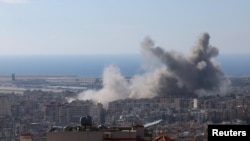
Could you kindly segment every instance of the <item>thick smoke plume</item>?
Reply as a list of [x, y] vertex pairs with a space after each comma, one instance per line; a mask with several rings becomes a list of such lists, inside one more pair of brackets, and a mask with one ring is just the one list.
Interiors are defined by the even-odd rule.
[[169, 52], [160, 47], [155, 47], [154, 41], [150, 37], [146, 37], [141, 44], [142, 54], [145, 60], [151, 60], [146, 62], [146, 72], [143, 74], [134, 76], [129, 81], [124, 78], [117, 67], [111, 65], [105, 68], [103, 75], [103, 88], [100, 90], [89, 90], [79, 94], [79, 99], [92, 99], [102, 103], [105, 105], [109, 102], [115, 100], [127, 98], [151, 98], [157, 96], [191, 96], [198, 95], [200, 96], [208, 94], [220, 94], [226, 89], [230, 82], [228, 78], [224, 75], [219, 66], [213, 59], [215, 57], [220, 53], [217, 48], [210, 45], [209, 40], [210, 37], [208, 33], [203, 33], [199, 38], [197, 42], [192, 49], [189, 55], [185, 55], [172, 51]]

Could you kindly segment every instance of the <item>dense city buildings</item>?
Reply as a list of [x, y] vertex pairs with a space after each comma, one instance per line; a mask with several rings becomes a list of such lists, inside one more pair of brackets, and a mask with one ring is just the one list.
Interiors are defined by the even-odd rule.
[[[99, 140], [112, 140], [112, 138], [104, 138], [105, 134], [109, 133], [113, 135], [114, 139], [118, 140], [117, 136], [121, 137], [126, 135], [132, 137], [126, 139], [134, 140], [152, 140], [157, 137], [164, 136], [177, 141], [186, 140], [194, 140], [201, 141], [206, 140], [207, 134], [207, 125], [212, 124], [250, 124], [250, 78], [246, 77], [231, 77], [231, 86], [229, 91], [224, 95], [210, 95], [199, 97], [193, 97], [170, 96], [149, 98], [133, 99], [129, 98], [117, 100], [108, 103], [107, 108], [103, 104], [92, 100], [81, 100], [77, 99], [78, 93], [88, 89], [101, 89], [102, 79], [98, 78], [86, 78], [66, 76], [22, 76], [14, 75], [15, 79], [11, 76], [1, 76], [0, 97], [0, 141], [19, 141], [21, 138], [36, 141], [52, 141], [56, 138], [61, 140], [62, 136], [64, 140], [71, 136], [84, 138], [86, 136], [93, 136]], [[88, 115], [92, 118], [91, 126], [96, 130], [90, 133], [90, 129], [81, 131], [72, 127], [79, 127], [80, 117]], [[144, 132], [140, 139], [136, 135], [138, 130], [135, 130], [135, 126], [142, 127]], [[105, 130], [100, 128], [105, 126]], [[70, 126], [72, 130], [68, 130]]]

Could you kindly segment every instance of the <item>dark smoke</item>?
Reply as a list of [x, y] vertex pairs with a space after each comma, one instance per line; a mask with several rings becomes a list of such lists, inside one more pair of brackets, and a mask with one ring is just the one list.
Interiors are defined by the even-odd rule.
[[230, 82], [228, 78], [224, 75], [219, 66], [212, 58], [216, 57], [219, 53], [218, 49], [209, 44], [209, 33], [203, 33], [199, 38], [197, 44], [192, 49], [190, 55], [185, 55], [172, 51], [166, 51], [160, 47], [155, 47], [154, 42], [150, 37], [146, 37], [141, 44], [142, 48], [142, 54], [146, 61], [145, 67], [147, 71], [143, 74], [134, 76], [128, 81], [122, 76], [118, 67], [111, 65], [104, 69], [103, 78], [103, 88], [100, 90], [88, 90], [79, 94], [78, 98], [83, 100], [90, 99], [100, 102], [107, 106], [108, 102], [120, 99], [131, 98], [151, 98], [157, 96], [191, 96], [200, 95], [198, 96], [220, 94], [226, 91], [226, 89]]
[[200, 94], [200, 92], [221, 92], [230, 83], [228, 78], [224, 75], [219, 66], [212, 58], [218, 56], [219, 52], [217, 48], [210, 45], [209, 42], [210, 37], [208, 33], [203, 33], [199, 38], [197, 44], [193, 47], [189, 56], [186, 56], [176, 52], [170, 52], [164, 51], [164, 49], [160, 47], [154, 47], [154, 42], [147, 36], [142, 43], [142, 48], [146, 51], [150, 53], [154, 57], [156, 57], [166, 66], [165, 71], [169, 73], [167, 73], [172, 75], [165, 75], [166, 73], [162, 73], [159, 82], [160, 85], [158, 86], [157, 93], [160, 95], [175, 95], [196, 94]]

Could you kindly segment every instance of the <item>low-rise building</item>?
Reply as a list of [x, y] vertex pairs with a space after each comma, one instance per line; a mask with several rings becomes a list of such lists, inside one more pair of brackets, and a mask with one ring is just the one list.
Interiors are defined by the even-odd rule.
[[65, 131], [67, 130], [60, 131], [52, 130], [49, 132], [47, 132], [47, 141], [73, 141], [71, 140], [78, 141], [144, 141], [144, 127], [142, 126], [135, 126], [131, 127], [127, 127], [111, 128], [104, 128], [100, 129], [98, 128], [94, 128], [84, 129], [82, 130], [78, 127], [74, 128], [77, 130], [72, 129], [74, 130]]

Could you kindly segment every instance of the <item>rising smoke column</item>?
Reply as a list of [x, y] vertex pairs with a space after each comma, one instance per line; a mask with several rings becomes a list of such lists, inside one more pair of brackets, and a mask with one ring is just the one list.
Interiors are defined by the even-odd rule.
[[83, 92], [78, 95], [78, 99], [85, 100], [93, 100], [100, 103], [104, 104], [105, 107], [107, 107], [108, 102], [120, 99], [128, 98], [129, 92], [129, 85], [127, 81], [121, 74], [119, 68], [113, 65], [109, 65], [104, 69], [103, 76], [103, 88], [99, 90], [88, 90]]
[[209, 44], [209, 33], [203, 33], [199, 38], [197, 42], [192, 49], [189, 55], [186, 56], [182, 54], [173, 51], [169, 52], [160, 47], [155, 47], [154, 42], [148, 35], [141, 43], [142, 55], [146, 61], [145, 73], [131, 77], [130, 81], [127, 81], [124, 76], [121, 75], [119, 68], [113, 65], [108, 66], [104, 69], [103, 78], [103, 88], [99, 90], [88, 90], [78, 95], [78, 99], [85, 100], [91, 99], [102, 104], [107, 108], [108, 102], [116, 100], [128, 98], [151, 98], [157, 96], [192, 96], [197, 95], [201, 96], [207, 94], [220, 94], [228, 85], [230, 83], [228, 78], [224, 75], [219, 66], [212, 58], [217, 56], [219, 53], [218, 49]]
[[142, 43], [142, 47], [145, 51], [149, 53], [154, 57], [158, 58], [166, 67], [165, 71], [169, 73], [167, 73], [172, 75], [165, 75], [166, 73], [161, 73], [161, 76], [159, 80], [159, 84], [157, 91], [158, 94], [163, 96], [166, 95], [172, 95], [199, 94], [209, 92], [220, 92], [230, 83], [227, 77], [223, 73], [220, 68], [218, 64], [211, 59], [219, 54], [219, 52], [217, 48], [210, 45], [209, 40], [210, 37], [208, 33], [203, 33], [199, 38], [197, 43], [192, 49], [190, 55], [188, 56], [175, 52], [166, 52], [163, 48], [159, 47], [154, 47], [154, 42], [147, 36]]
[[77, 99], [84, 100], [94, 100], [95, 102], [102, 103], [106, 109], [107, 107], [109, 102], [121, 99], [132, 98], [151, 98], [156, 96], [156, 93], [154, 92], [154, 88], [156, 88], [157, 80], [158, 80], [156, 76], [159, 76], [158, 73], [146, 73], [142, 75], [139, 75], [132, 77], [129, 82], [124, 76], [122, 76], [120, 71], [118, 67], [114, 65], [109, 65], [104, 69], [103, 76], [103, 88], [99, 90], [88, 90], [83, 92], [78, 95]]

